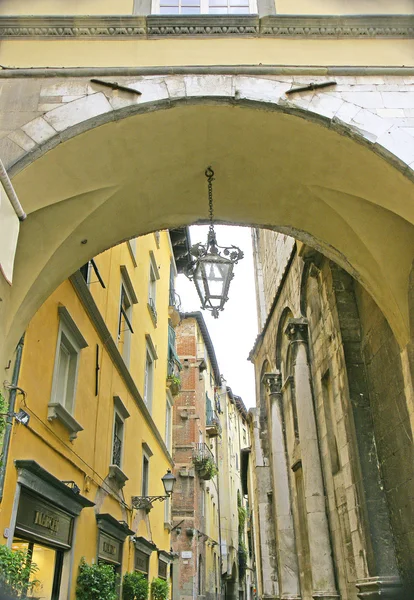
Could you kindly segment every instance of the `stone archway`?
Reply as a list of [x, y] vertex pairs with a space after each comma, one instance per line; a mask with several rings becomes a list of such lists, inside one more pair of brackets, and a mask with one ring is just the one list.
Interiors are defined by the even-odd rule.
[[4, 365], [31, 316], [57, 285], [92, 256], [125, 239], [154, 230], [201, 221], [207, 216], [204, 170], [211, 163], [217, 173], [215, 212], [217, 221], [274, 228], [298, 238], [332, 258], [362, 283], [383, 311], [403, 348], [409, 340], [408, 284], [414, 249], [414, 187], [410, 178], [410, 153], [398, 136], [397, 125], [356, 105], [357, 99], [348, 92], [328, 92], [287, 100], [284, 92], [291, 86], [292, 77], [264, 78], [241, 76], [188, 75], [129, 79], [123, 83], [142, 92], [142, 96], [103, 90], [85, 79], [60, 81], [44, 79], [38, 89], [39, 99], [66, 86], [79, 94], [67, 94], [68, 102], [52, 107], [8, 136], [27, 146], [16, 161], [11, 156], [8, 164], [18, 194], [29, 217], [21, 226], [12, 288], [1, 282], [2, 311], [0, 324], [3, 339]]

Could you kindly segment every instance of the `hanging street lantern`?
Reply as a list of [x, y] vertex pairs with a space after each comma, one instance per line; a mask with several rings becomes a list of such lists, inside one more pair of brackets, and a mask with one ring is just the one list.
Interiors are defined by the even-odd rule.
[[209, 166], [205, 172], [208, 183], [209, 215], [210, 225], [206, 244], [197, 243], [191, 247], [190, 253], [195, 258], [186, 274], [195, 284], [202, 305], [202, 309], [211, 311], [214, 318], [218, 317], [228, 299], [229, 286], [234, 276], [233, 269], [235, 264], [244, 257], [243, 252], [237, 247], [233, 245], [224, 247], [218, 246], [213, 224], [213, 190], [214, 172]]

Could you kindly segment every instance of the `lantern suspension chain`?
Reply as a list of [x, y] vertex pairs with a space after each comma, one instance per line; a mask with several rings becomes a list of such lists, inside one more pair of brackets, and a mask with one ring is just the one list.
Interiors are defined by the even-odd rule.
[[214, 172], [210, 166], [205, 170], [205, 175], [208, 181], [208, 190], [209, 212], [209, 218], [210, 222], [209, 231], [209, 238], [212, 242], [215, 239], [215, 235], [213, 221], [213, 190]]

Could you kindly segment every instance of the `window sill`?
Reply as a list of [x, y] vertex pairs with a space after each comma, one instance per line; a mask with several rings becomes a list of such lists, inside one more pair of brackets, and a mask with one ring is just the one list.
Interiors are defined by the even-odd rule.
[[126, 475], [117, 465], [113, 464], [109, 466], [109, 478], [113, 479], [120, 489], [124, 487], [126, 482], [129, 478]]
[[69, 438], [72, 442], [77, 436], [78, 432], [82, 431], [83, 427], [78, 423], [62, 404], [58, 403], [49, 403], [48, 408], [48, 420], [52, 421], [55, 419], [59, 420], [66, 428], [70, 434]]

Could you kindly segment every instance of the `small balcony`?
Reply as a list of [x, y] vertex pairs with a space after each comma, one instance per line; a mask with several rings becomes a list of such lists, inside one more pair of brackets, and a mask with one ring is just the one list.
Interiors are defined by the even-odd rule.
[[207, 408], [206, 413], [206, 434], [211, 438], [216, 437], [222, 433], [222, 429], [219, 417], [216, 411], [212, 409], [208, 410]]
[[196, 443], [193, 452], [193, 463], [196, 470], [200, 478], [205, 480], [209, 480], [216, 476], [218, 472], [218, 468], [214, 456], [208, 446], [204, 443]]

